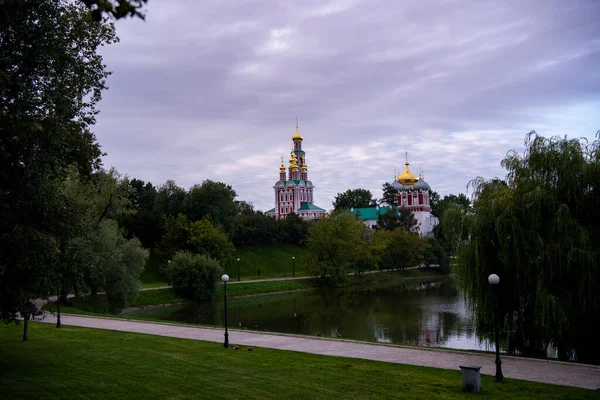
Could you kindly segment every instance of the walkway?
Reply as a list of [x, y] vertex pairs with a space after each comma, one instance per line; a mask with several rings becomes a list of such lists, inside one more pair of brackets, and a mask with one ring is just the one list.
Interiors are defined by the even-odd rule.
[[[278, 281], [299, 280], [319, 278], [315, 276], [286, 277], [270, 278], [260, 279], [246, 280], [242, 280], [238, 281], [233, 279], [235, 277], [231, 275], [228, 285], [234, 284], [253, 283], [263, 282]], [[143, 291], [165, 289], [173, 288], [167, 284], [162, 286], [141, 288], [142, 292]], [[362, 274], [370, 274], [383, 272], [379, 270], [373, 270], [371, 271], [362, 272]], [[405, 268], [404, 270], [411, 270], [421, 268], [418, 266]], [[357, 274], [354, 272], [348, 274], [349, 276]]]
[[[230, 330], [230, 343], [267, 348], [333, 356], [339, 356], [455, 370], [459, 370], [459, 365], [469, 364], [482, 366], [481, 373], [488, 375], [495, 375], [494, 354], [465, 352], [437, 349], [425, 349], [322, 338], [316, 338], [291, 335]], [[600, 366], [593, 366], [554, 361], [502, 356], [504, 377], [592, 389], [600, 389]], [[109, 318], [62, 315], [61, 322], [65, 325], [149, 334], [222, 343], [224, 338], [222, 328], [210, 328]], [[56, 317], [46, 312], [43, 322], [56, 324]]]

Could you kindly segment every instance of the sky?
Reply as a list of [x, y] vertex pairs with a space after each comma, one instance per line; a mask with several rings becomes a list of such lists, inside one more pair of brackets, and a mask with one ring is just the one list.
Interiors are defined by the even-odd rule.
[[600, 125], [600, 0], [504, 0], [500, 1], [444, 0], [399, 1], [395, 0], [212, 1], [148, 0], [145, 22], [137, 19], [118, 20], [115, 24], [120, 43], [101, 49], [107, 69], [113, 72], [102, 100], [95, 133], [105, 152], [104, 166], [114, 167], [123, 174], [159, 185], [170, 179], [186, 189], [209, 178], [232, 185], [240, 199], [253, 203], [257, 209], [266, 210], [274, 206], [273, 184], [279, 179], [280, 156], [287, 161], [298, 115], [310, 180], [315, 184], [314, 204], [330, 210], [335, 195], [348, 189], [365, 188], [381, 198], [381, 186], [404, 168], [406, 150], [414, 173], [423, 168], [425, 180], [440, 194], [467, 192], [467, 182], [476, 177], [506, 177], [499, 163], [509, 150], [523, 151], [524, 136], [532, 130], [544, 135], [593, 138]]

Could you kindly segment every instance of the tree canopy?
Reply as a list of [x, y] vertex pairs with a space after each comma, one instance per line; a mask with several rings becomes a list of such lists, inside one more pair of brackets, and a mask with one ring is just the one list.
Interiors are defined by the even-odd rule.
[[376, 201], [373, 197], [373, 195], [370, 190], [364, 189], [349, 189], [342, 193], [338, 193], [335, 197], [333, 204], [334, 210], [339, 210], [355, 208], [361, 208], [372, 207], [376, 205]]
[[387, 182], [382, 185], [382, 191], [383, 195], [381, 199], [379, 200], [379, 204], [382, 205], [392, 206], [397, 205], [397, 201], [398, 191], [389, 183]]
[[73, 220], [78, 218], [78, 211], [62, 190], [71, 169], [75, 168], [83, 179], [99, 167], [101, 154], [99, 146], [90, 128], [95, 122], [97, 104], [106, 85], [108, 74], [97, 48], [118, 41], [111, 23], [93, 21], [85, 7], [60, 0], [37, 1], [31, 0], [10, 0], [0, 4], [0, 142], [0, 250], [0, 316], [7, 321], [13, 320], [18, 311], [27, 318], [31, 307], [30, 299], [54, 292], [60, 277], [61, 255], [70, 238], [77, 234]]
[[481, 333], [491, 326], [491, 288], [487, 281], [488, 275], [495, 272], [501, 278], [498, 286], [500, 319], [507, 336], [509, 351], [517, 351], [525, 355], [541, 355], [548, 343], [557, 348], [560, 359], [573, 359], [598, 362], [600, 358], [600, 345], [595, 337], [596, 327], [600, 325], [600, 300], [597, 288], [600, 283], [600, 211], [597, 206], [600, 202], [600, 140], [591, 141], [555, 137], [547, 138], [532, 132], [525, 139], [526, 151], [521, 155], [511, 151], [501, 163], [508, 170], [507, 183], [499, 179], [487, 180], [479, 178], [471, 182], [474, 192], [474, 212], [466, 212], [457, 205], [446, 211], [443, 218], [444, 229], [450, 233], [457, 247], [458, 263], [455, 269], [456, 275], [472, 305]]

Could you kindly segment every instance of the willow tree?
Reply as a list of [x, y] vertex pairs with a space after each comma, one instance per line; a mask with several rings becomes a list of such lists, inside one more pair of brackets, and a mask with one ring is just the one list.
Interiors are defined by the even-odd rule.
[[479, 331], [485, 334], [492, 325], [492, 292], [487, 280], [488, 274], [495, 273], [502, 277], [498, 289], [500, 318], [505, 332], [509, 350], [528, 355], [542, 354], [548, 345], [556, 347], [560, 359], [574, 359], [586, 362], [600, 360], [600, 344], [597, 340], [595, 328], [600, 325], [599, 273], [600, 251], [600, 165], [599, 158], [600, 140], [589, 141], [556, 137], [547, 138], [530, 131], [525, 140], [526, 151], [521, 155], [511, 151], [501, 163], [508, 172], [507, 181], [476, 179], [470, 183], [474, 191], [474, 211], [468, 213], [455, 206], [447, 210], [443, 222], [457, 249], [458, 264], [453, 267], [457, 278], [474, 312]]

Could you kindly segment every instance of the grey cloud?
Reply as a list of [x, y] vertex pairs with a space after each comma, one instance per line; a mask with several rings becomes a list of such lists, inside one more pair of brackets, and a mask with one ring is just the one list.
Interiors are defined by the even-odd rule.
[[328, 209], [335, 194], [349, 188], [366, 187], [379, 196], [382, 183], [391, 179], [395, 167], [402, 168], [406, 148], [415, 171], [422, 164], [432, 188], [443, 193], [463, 191], [467, 182], [475, 176], [504, 176], [498, 164], [509, 149], [521, 149], [524, 134], [532, 129], [551, 134], [592, 135], [600, 126], [600, 113], [588, 112], [600, 106], [600, 31], [597, 27], [600, 8], [596, 1], [503, 1], [432, 0], [415, 2], [339, 0], [295, 3], [254, 1], [162, 2], [151, 0], [146, 21], [120, 21], [115, 25], [122, 42], [103, 50], [108, 68], [114, 71], [103, 99], [96, 134], [108, 155], [104, 162], [127, 174], [159, 184], [170, 178], [187, 187], [206, 179], [220, 179], [234, 186], [240, 197], [263, 209], [272, 208], [272, 185], [278, 176], [279, 156], [287, 157], [296, 117], [299, 113], [310, 178], [316, 184], [315, 202]]

